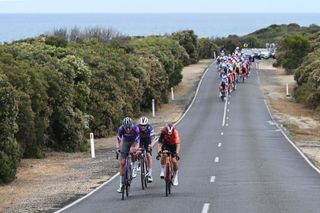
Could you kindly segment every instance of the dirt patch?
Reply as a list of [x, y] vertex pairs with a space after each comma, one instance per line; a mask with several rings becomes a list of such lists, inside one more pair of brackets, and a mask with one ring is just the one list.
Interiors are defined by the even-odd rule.
[[[8, 185], [0, 187], [0, 212], [15, 213], [53, 212], [93, 190], [118, 172], [118, 164], [112, 151], [117, 137], [113, 136], [114, 137], [95, 139], [96, 158], [92, 159], [89, 152], [85, 153], [61, 153], [53, 152], [47, 153], [47, 158], [43, 159], [23, 159], [17, 173], [17, 179]], [[154, 118], [149, 112], [147, 115], [158, 133], [166, 122], [172, 122], [177, 121], [191, 101], [194, 95], [198, 83], [204, 71], [214, 61], [210, 60], [202, 60], [197, 64], [188, 66], [184, 68], [182, 73], [183, 77], [182, 81], [174, 90], [175, 100], [170, 100], [169, 103], [156, 110], [156, 115]]]
[[[261, 84], [261, 88], [271, 108], [272, 113], [277, 122], [283, 125], [284, 128], [289, 132], [290, 136], [296, 144], [317, 167], [320, 168], [320, 110], [312, 110], [308, 109], [302, 104], [296, 102], [291, 96], [292, 91], [296, 84], [292, 75], [286, 75], [283, 69], [272, 67], [274, 60], [263, 60], [258, 62], [257, 66]], [[286, 93], [286, 84], [288, 84], [289, 97]]]

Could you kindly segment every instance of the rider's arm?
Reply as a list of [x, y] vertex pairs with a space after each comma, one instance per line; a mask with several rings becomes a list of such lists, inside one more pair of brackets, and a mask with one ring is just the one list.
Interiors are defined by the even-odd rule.
[[153, 147], [156, 141], [155, 138], [155, 134], [154, 130], [152, 126], [150, 126], [151, 130], [150, 133], [151, 143], [151, 147]]
[[117, 141], [115, 145], [116, 150], [119, 150], [120, 148], [120, 144], [123, 136], [122, 127], [119, 127], [117, 137]]
[[176, 149], [176, 154], [179, 155], [180, 151], [180, 139], [179, 134], [177, 130], [175, 130], [174, 132], [175, 136], [174, 134], [175, 139]]
[[138, 150], [139, 149], [140, 143], [140, 132], [139, 127], [135, 126], [134, 129], [134, 130], [136, 133], [135, 144], [136, 142], [135, 149]]
[[180, 151], [180, 143], [176, 144], [176, 154], [179, 155]]
[[161, 133], [158, 141], [157, 152], [158, 153], [162, 150], [163, 136], [163, 134]]

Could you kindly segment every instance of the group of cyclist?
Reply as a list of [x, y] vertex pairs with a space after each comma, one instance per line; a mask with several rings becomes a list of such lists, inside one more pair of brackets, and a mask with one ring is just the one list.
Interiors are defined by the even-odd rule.
[[[124, 118], [121, 125], [118, 130], [116, 149], [117, 153], [121, 154], [120, 161], [120, 166], [119, 170], [120, 176], [120, 185], [117, 191], [121, 194], [121, 189], [122, 187], [124, 174], [125, 158], [130, 154], [132, 157], [133, 166], [132, 177], [136, 177], [139, 170], [138, 163], [138, 158], [140, 154], [140, 149], [142, 148], [146, 150], [147, 160], [147, 177], [149, 183], [153, 182], [152, 173], [152, 148], [156, 142], [155, 138], [155, 134], [153, 126], [149, 123], [148, 118], [144, 116], [140, 118], [138, 124], [134, 124], [132, 119], [129, 117]], [[173, 174], [173, 185], [178, 187], [178, 164], [177, 159], [179, 159], [180, 145], [179, 133], [172, 123], [168, 123], [161, 131], [157, 147], [157, 152], [158, 154], [157, 159], [162, 156], [161, 161], [161, 167], [160, 178], [164, 178], [164, 158], [161, 154], [164, 150], [168, 150], [172, 154]]]
[[236, 90], [236, 86], [239, 82], [240, 81], [244, 82], [245, 79], [249, 76], [250, 72], [250, 67], [252, 59], [251, 56], [247, 56], [240, 51], [239, 47], [237, 47], [233, 53], [229, 55], [225, 55], [225, 51], [221, 49], [220, 56], [217, 57], [217, 66], [220, 78], [219, 87], [220, 95], [221, 96], [223, 101], [225, 96], [233, 91]]
[[[116, 149], [120, 156], [120, 166], [119, 170], [120, 176], [120, 184], [117, 191], [120, 193], [122, 188], [124, 174], [125, 158], [130, 154], [132, 157], [133, 166], [132, 177], [136, 177], [139, 170], [138, 163], [138, 159], [142, 149], [146, 150], [147, 164], [147, 179], [149, 183], [153, 182], [152, 173], [152, 148], [156, 144], [154, 127], [149, 123], [148, 118], [144, 116], [140, 118], [138, 124], [134, 124], [133, 120], [129, 117], [124, 118], [121, 125], [118, 130]], [[220, 75], [220, 81], [219, 85], [220, 93], [229, 94], [236, 89], [236, 85], [240, 80], [244, 81], [249, 75], [251, 62], [251, 58], [243, 54], [238, 47], [237, 47], [233, 53], [229, 55], [225, 55], [223, 50], [221, 50], [221, 54], [217, 58], [218, 71]], [[180, 144], [179, 133], [173, 124], [168, 123], [161, 131], [157, 146], [158, 160], [161, 156], [161, 167], [160, 178], [164, 178], [164, 169], [165, 157], [160, 154], [165, 150], [172, 152], [173, 176], [173, 185], [178, 187], [178, 170], [179, 166], [178, 164], [180, 149]]]

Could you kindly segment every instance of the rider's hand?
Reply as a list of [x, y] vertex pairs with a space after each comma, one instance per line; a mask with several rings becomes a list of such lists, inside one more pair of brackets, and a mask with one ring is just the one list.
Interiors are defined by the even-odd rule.
[[179, 155], [180, 154], [176, 153], [176, 160], [179, 161], [180, 159]]

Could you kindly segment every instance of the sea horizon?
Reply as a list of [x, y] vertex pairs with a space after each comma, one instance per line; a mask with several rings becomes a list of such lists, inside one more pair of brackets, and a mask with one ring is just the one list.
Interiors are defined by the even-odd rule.
[[308, 26], [312, 24], [320, 25], [320, 13], [250, 13], [0, 13], [0, 42], [9, 42], [21, 39], [38, 36], [38, 35], [51, 33], [56, 29], [62, 28], [69, 30], [75, 27], [82, 29], [93, 27], [99, 27], [108, 28], [125, 35], [133, 36], [163, 35], [187, 29], [192, 29], [200, 37], [225, 37], [231, 34], [241, 36], [245, 35], [274, 24], [286, 24], [295, 23], [301, 26]]

